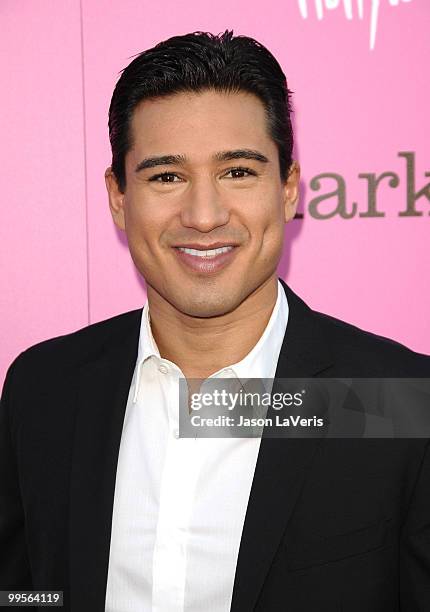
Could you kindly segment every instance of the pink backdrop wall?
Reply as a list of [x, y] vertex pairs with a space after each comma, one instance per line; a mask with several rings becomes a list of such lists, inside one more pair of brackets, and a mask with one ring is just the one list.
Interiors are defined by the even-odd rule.
[[[295, 92], [296, 155], [302, 166], [301, 218], [287, 226], [285, 253], [278, 272], [312, 306], [374, 332], [399, 340], [417, 351], [430, 353], [430, 264], [429, 231], [430, 183], [429, 121], [430, 87], [428, 75], [430, 4], [425, 0], [270, 0], [264, 3], [245, 0], [209, 2], [197, 0], [152, 2], [141, 0], [106, 1], [2, 0], [0, 14], [2, 218], [0, 252], [2, 266], [0, 308], [2, 324], [0, 380], [16, 354], [32, 344], [143, 305], [145, 288], [129, 256], [126, 240], [114, 227], [109, 212], [102, 173], [111, 162], [106, 119], [111, 94], [119, 73], [133, 55], [163, 39], [196, 30], [219, 32], [229, 29], [255, 37], [272, 50], [286, 72], [290, 88]], [[383, 171], [395, 173], [381, 180], [376, 195], [376, 210], [385, 216], [369, 216], [369, 187]], [[314, 199], [337, 190], [337, 194], [317, 204]], [[338, 213], [326, 219], [315, 219], [316, 214], [328, 215], [338, 209]]]

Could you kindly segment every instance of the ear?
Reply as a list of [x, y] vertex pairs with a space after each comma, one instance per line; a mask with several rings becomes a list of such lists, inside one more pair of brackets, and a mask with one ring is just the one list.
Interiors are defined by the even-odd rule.
[[293, 161], [290, 167], [287, 179], [283, 186], [284, 194], [284, 205], [285, 223], [289, 222], [295, 216], [299, 199], [300, 167], [297, 161]]
[[112, 167], [108, 167], [105, 172], [105, 181], [109, 199], [109, 207], [115, 224], [120, 230], [125, 230], [125, 215], [124, 206], [125, 194], [120, 191], [116, 177], [112, 171]]

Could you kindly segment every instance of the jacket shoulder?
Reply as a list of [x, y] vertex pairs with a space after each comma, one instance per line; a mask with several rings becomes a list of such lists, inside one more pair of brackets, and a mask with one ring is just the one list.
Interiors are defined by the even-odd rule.
[[11, 365], [20, 364], [26, 365], [42, 363], [60, 364], [70, 363], [75, 364], [88, 359], [93, 355], [97, 355], [105, 343], [114, 336], [120, 336], [127, 333], [133, 328], [139, 329], [142, 308], [130, 311], [124, 312], [109, 318], [86, 326], [69, 333], [47, 339], [32, 345], [20, 353], [15, 359]]
[[373, 372], [377, 376], [398, 376], [403, 375], [407, 376], [426, 377], [430, 376], [430, 356], [416, 352], [401, 343], [390, 338], [373, 333], [324, 313], [313, 311], [314, 316], [323, 328], [326, 335], [330, 340], [331, 346], [343, 364], [362, 364], [365, 369]]

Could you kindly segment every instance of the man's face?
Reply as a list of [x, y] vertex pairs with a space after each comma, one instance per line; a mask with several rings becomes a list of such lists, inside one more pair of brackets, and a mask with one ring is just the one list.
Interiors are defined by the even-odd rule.
[[[212, 91], [199, 93], [181, 93], [142, 102], [135, 110], [131, 123], [132, 147], [126, 156], [126, 190], [122, 195], [110, 170], [105, 171], [112, 215], [117, 226], [125, 230], [132, 259], [148, 284], [148, 293], [179, 311], [193, 317], [212, 317], [230, 312], [274, 277], [282, 251], [284, 224], [294, 216], [298, 193], [299, 171], [296, 163], [286, 184], [281, 183], [277, 147], [268, 135], [263, 104], [256, 96], [244, 92], [229, 94]], [[250, 151], [248, 159], [246, 153], [230, 153], [240, 151]], [[154, 160], [166, 156], [171, 159]]]

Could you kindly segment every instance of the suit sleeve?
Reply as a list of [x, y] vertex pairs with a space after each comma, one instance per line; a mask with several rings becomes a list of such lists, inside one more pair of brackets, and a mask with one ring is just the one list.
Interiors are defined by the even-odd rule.
[[7, 371], [0, 402], [0, 590], [33, 590], [25, 533], [25, 522], [19, 482], [18, 467], [10, 427], [10, 415], [13, 409], [16, 372], [18, 356]]
[[425, 450], [409, 507], [407, 518], [402, 529], [400, 541], [400, 612], [425, 612], [430, 610], [430, 440], [426, 445]]

